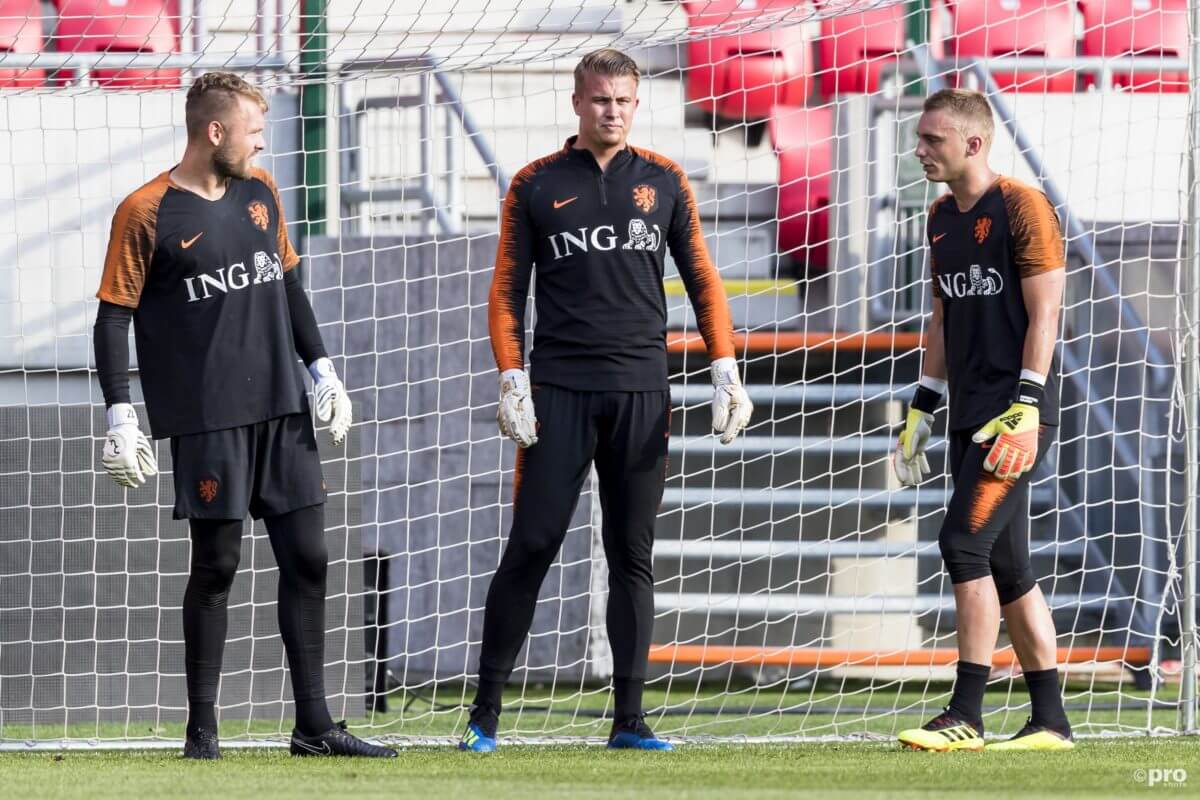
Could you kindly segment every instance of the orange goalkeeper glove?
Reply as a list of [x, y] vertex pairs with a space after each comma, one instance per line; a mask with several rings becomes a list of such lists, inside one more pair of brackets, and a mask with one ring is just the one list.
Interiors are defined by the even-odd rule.
[[1039, 408], [1043, 395], [1044, 377], [1025, 370], [1019, 383], [1016, 401], [1003, 413], [989, 421], [973, 435], [972, 441], [979, 444], [995, 439], [983, 464], [984, 468], [1001, 479], [1016, 478], [1033, 469], [1037, 457], [1040, 426], [1040, 413]]

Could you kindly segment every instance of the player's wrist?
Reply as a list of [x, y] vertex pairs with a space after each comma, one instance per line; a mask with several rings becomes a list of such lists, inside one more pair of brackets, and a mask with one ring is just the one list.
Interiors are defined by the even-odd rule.
[[741, 381], [736, 359], [732, 357], [722, 357], [711, 362], [710, 369], [713, 386], [732, 385], [740, 385]]
[[318, 382], [327, 378], [337, 378], [336, 371], [331, 360], [327, 357], [321, 357], [312, 362], [307, 368], [314, 381]]
[[1044, 399], [1045, 385], [1045, 376], [1028, 369], [1023, 369], [1017, 386], [1014, 402], [1038, 409]]
[[922, 374], [910, 405], [911, 408], [930, 415], [934, 414], [947, 388], [947, 381]]
[[106, 417], [109, 429], [124, 427], [128, 427], [139, 428], [139, 423], [138, 418], [135, 410], [132, 404], [128, 403], [115, 403], [106, 410]]

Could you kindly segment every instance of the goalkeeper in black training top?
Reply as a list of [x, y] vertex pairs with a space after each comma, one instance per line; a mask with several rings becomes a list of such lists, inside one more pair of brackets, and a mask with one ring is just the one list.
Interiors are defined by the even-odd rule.
[[[661, 155], [625, 144], [637, 103], [638, 68], [626, 54], [606, 48], [586, 55], [575, 69], [574, 106], [580, 129], [561, 150], [527, 165], [514, 177], [504, 204], [489, 307], [489, 331], [500, 374], [499, 427], [518, 444], [511, 532], [487, 596], [479, 666], [479, 688], [460, 748], [477, 752], [494, 750], [502, 692], [530, 627], [540, 586], [562, 543], [584, 481], [594, 463], [599, 477], [605, 551], [609, 569], [607, 624], [613, 653], [614, 719], [610, 748], [672, 749], [643, 722], [642, 698], [654, 615], [652, 558], [655, 519], [663, 492], [671, 409], [665, 341], [667, 319], [663, 283], [665, 248], [669, 248], [688, 291], [712, 364], [714, 426], [727, 444], [746, 426], [753, 408], [739, 378], [727, 299], [704, 242], [695, 199], [681, 167]], [[525, 310], [535, 263], [537, 320], [528, 378], [524, 369]]]
[[313, 312], [293, 268], [300, 262], [288, 239], [278, 192], [270, 175], [250, 163], [263, 146], [265, 99], [255, 88], [231, 73], [208, 73], [195, 80], [186, 99], [187, 148], [180, 163], [125, 198], [115, 213], [100, 290], [95, 335], [96, 363], [106, 402], [109, 427], [102, 462], [116, 483], [133, 489], [158, 472], [153, 449], [139, 427], [129, 390], [128, 325], [133, 319], [141, 380], [152, 436], [170, 439], [175, 487], [174, 518], [190, 520], [191, 568], [182, 608], [189, 712], [184, 756], [201, 759], [219, 758], [215, 705], [227, 625], [226, 602], [239, 560], [245, 514], [265, 522], [280, 571], [278, 615], [290, 671], [297, 718], [291, 741], [292, 754], [392, 757], [395, 751], [359, 740], [332, 720], [326, 706], [323, 676], [327, 555], [324, 539], [324, 484], [304, 387], [294, 359], [298, 353], [313, 375], [318, 418], [330, 422], [335, 445], [342, 442], [351, 424], [351, 403], [324, 350]]

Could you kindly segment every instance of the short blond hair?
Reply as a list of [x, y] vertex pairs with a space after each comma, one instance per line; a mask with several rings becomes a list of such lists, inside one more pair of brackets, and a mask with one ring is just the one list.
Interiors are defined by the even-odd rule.
[[579, 62], [574, 69], [574, 81], [576, 94], [582, 92], [585, 75], [589, 73], [607, 77], [633, 77], [635, 84], [640, 83], [640, 71], [635, 61], [625, 53], [614, 48], [604, 48], [587, 53]]
[[235, 105], [237, 96], [245, 97], [255, 103], [265, 112], [270, 108], [266, 100], [258, 89], [235, 73], [214, 71], [204, 73], [196, 79], [188, 90], [185, 106], [186, 127], [189, 138], [202, 137], [210, 121], [222, 121]]
[[965, 139], [973, 135], [979, 135], [987, 142], [991, 142], [994, 134], [994, 121], [991, 108], [985, 96], [979, 91], [953, 88], [939, 90], [925, 99], [923, 108], [924, 112], [937, 111], [947, 111], [958, 123], [955, 127]]

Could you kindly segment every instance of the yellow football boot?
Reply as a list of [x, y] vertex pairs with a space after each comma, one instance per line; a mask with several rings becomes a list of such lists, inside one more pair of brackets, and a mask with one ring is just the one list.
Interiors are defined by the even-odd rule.
[[960, 751], [982, 751], [985, 745], [981, 732], [972, 725], [956, 717], [948, 709], [920, 728], [905, 730], [898, 735], [899, 742], [908, 749], [939, 752]]
[[1069, 733], [1065, 735], [1041, 725], [1034, 725], [1031, 718], [1018, 733], [1009, 739], [986, 745], [986, 751], [1064, 751], [1074, 749], [1075, 745]]

